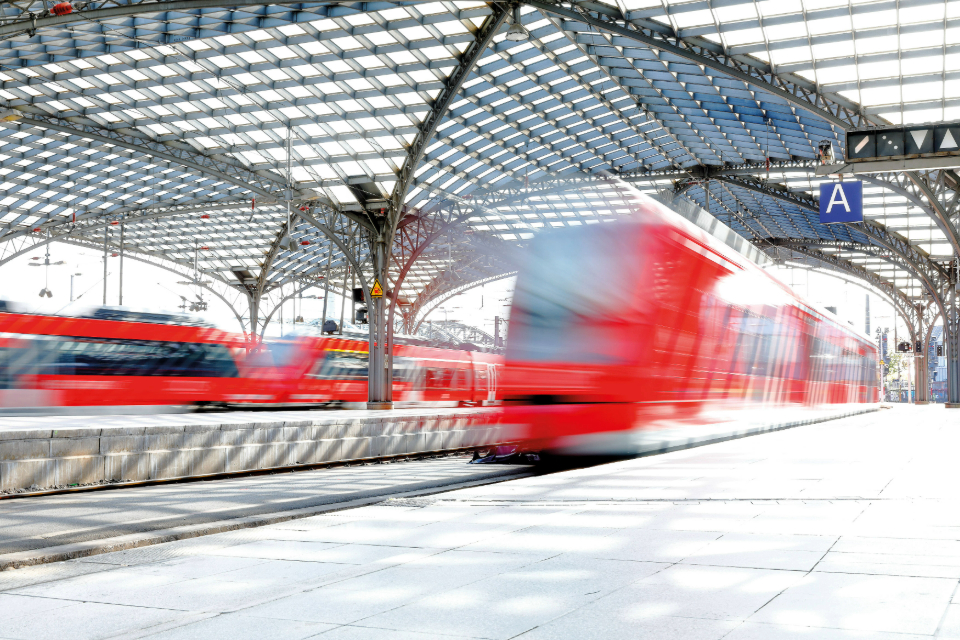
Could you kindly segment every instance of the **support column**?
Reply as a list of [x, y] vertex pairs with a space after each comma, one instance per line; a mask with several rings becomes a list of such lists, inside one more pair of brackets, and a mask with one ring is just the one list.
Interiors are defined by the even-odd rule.
[[392, 409], [392, 387], [389, 374], [390, 365], [386, 345], [389, 333], [386, 321], [387, 268], [389, 257], [387, 239], [380, 232], [373, 240], [372, 254], [375, 280], [379, 280], [384, 296], [377, 298], [371, 297], [368, 305], [370, 354], [369, 358], [368, 409]]
[[125, 223], [121, 220], [120, 229], [119, 256], [119, 282], [118, 305], [123, 306], [123, 270], [124, 248], [124, 241]]
[[944, 335], [946, 339], [947, 351], [947, 367], [948, 387], [947, 408], [960, 408], [960, 325], [960, 309], [958, 309], [958, 295], [956, 289], [957, 284], [954, 282], [948, 295], [949, 299], [947, 305], [947, 316], [944, 320]]
[[257, 346], [259, 333], [258, 331], [259, 325], [259, 308], [260, 298], [258, 292], [253, 292], [248, 294], [249, 316], [249, 348], [253, 348]]
[[924, 375], [926, 399], [929, 403], [933, 403], [935, 400], [930, 388], [931, 384], [931, 367], [933, 360], [937, 356], [930, 357], [930, 348], [933, 330], [937, 321], [937, 316], [933, 316], [925, 333], [925, 341], [924, 346], [926, 358], [924, 365]]
[[[927, 353], [923, 320], [924, 307], [918, 303], [917, 308], [917, 319], [916, 341], [913, 346], [915, 351], [914, 356], [914, 404], [928, 404], [927, 391], [928, 386], [926, 374], [926, 357]], [[916, 354], [916, 342], [920, 343], [920, 352]]]
[[329, 288], [329, 279], [332, 257], [333, 247], [333, 243], [330, 243], [328, 254], [327, 263], [324, 275], [324, 297], [322, 309], [321, 328], [321, 335], [324, 331], [324, 326], [326, 322], [328, 308]]
[[345, 312], [347, 285], [348, 274], [350, 270], [350, 266], [344, 266], [344, 275], [341, 299], [341, 304], [340, 317], [338, 327], [338, 334], [342, 336]]
[[108, 268], [108, 249], [109, 229], [109, 225], [105, 225], [104, 230], [103, 255], [103, 298], [102, 303], [105, 307], [107, 303]]

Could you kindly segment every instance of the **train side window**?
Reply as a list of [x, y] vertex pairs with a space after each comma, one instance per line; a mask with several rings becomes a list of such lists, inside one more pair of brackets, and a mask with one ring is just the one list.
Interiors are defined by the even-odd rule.
[[[202, 343], [204, 353], [200, 361], [203, 365], [200, 369], [199, 375], [205, 377], [238, 377], [239, 373], [236, 362], [230, 351], [226, 345], [213, 343]], [[198, 375], [195, 371], [192, 375]]]
[[418, 368], [414, 359], [405, 357], [394, 357], [393, 362], [393, 378], [394, 382], [414, 383], [417, 375]]
[[308, 378], [334, 380], [366, 380], [368, 376], [368, 353], [359, 353], [332, 351], [327, 351], [323, 358], [319, 358], [307, 375]]
[[454, 378], [455, 371], [447, 368], [428, 368], [426, 375], [426, 384], [427, 388], [447, 389], [451, 388]]
[[144, 376], [189, 377], [237, 377], [239, 373], [234, 359], [226, 345], [202, 343], [180, 343], [156, 341], [73, 338], [45, 341], [40, 347], [34, 364], [38, 373], [51, 375]]

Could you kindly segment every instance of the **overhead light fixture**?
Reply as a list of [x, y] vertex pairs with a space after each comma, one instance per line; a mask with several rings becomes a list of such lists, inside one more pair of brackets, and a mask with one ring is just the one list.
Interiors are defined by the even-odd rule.
[[293, 252], [298, 250], [299, 246], [295, 240], [288, 235], [284, 235], [280, 242], [280, 246], [288, 251]]
[[505, 38], [510, 41], [517, 42], [525, 41], [529, 39], [529, 33], [522, 25], [520, 19], [520, 5], [515, 5], [514, 10], [513, 22], [509, 27], [506, 33]]

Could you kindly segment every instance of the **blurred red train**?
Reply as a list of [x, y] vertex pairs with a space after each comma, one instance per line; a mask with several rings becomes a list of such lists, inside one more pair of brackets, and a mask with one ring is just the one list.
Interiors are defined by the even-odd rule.
[[519, 273], [511, 310], [503, 382], [503, 423], [526, 448], [605, 454], [625, 454], [662, 449], [812, 417], [853, 405], [879, 402], [877, 349], [868, 339], [801, 300], [792, 291], [739, 252], [658, 202], [650, 200], [627, 220], [548, 232], [532, 242]]
[[[272, 376], [278, 381], [272, 402], [285, 405], [328, 403], [350, 406], [364, 406], [367, 400], [368, 353], [369, 343], [363, 334], [315, 335], [303, 334], [266, 344], [264, 350], [250, 358], [251, 376]], [[416, 336], [396, 336], [393, 357], [394, 405], [399, 408], [410, 406], [454, 407], [459, 406], [488, 406], [497, 404], [497, 385], [503, 359], [499, 354], [486, 352], [472, 345], [448, 345], [442, 348]]]
[[[266, 344], [249, 354], [245, 337], [216, 329], [187, 317], [104, 308], [80, 317], [20, 314], [0, 302], [0, 411], [36, 413], [88, 410], [123, 412], [211, 406], [258, 407], [325, 405], [349, 406], [366, 401], [368, 345], [362, 334], [344, 336], [302, 335]], [[395, 356], [395, 395], [399, 406], [481, 406], [495, 403], [501, 356], [472, 348], [438, 348], [414, 337], [398, 337]]]

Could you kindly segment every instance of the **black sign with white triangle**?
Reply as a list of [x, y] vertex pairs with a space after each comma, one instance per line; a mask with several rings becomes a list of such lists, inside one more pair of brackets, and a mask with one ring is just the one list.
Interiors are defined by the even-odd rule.
[[960, 152], [960, 127], [953, 127], [943, 126], [934, 128], [934, 152]]
[[932, 153], [934, 149], [934, 132], [932, 127], [926, 127], [924, 128], [913, 128], [905, 131], [904, 142], [905, 154], [910, 155], [917, 154]]

